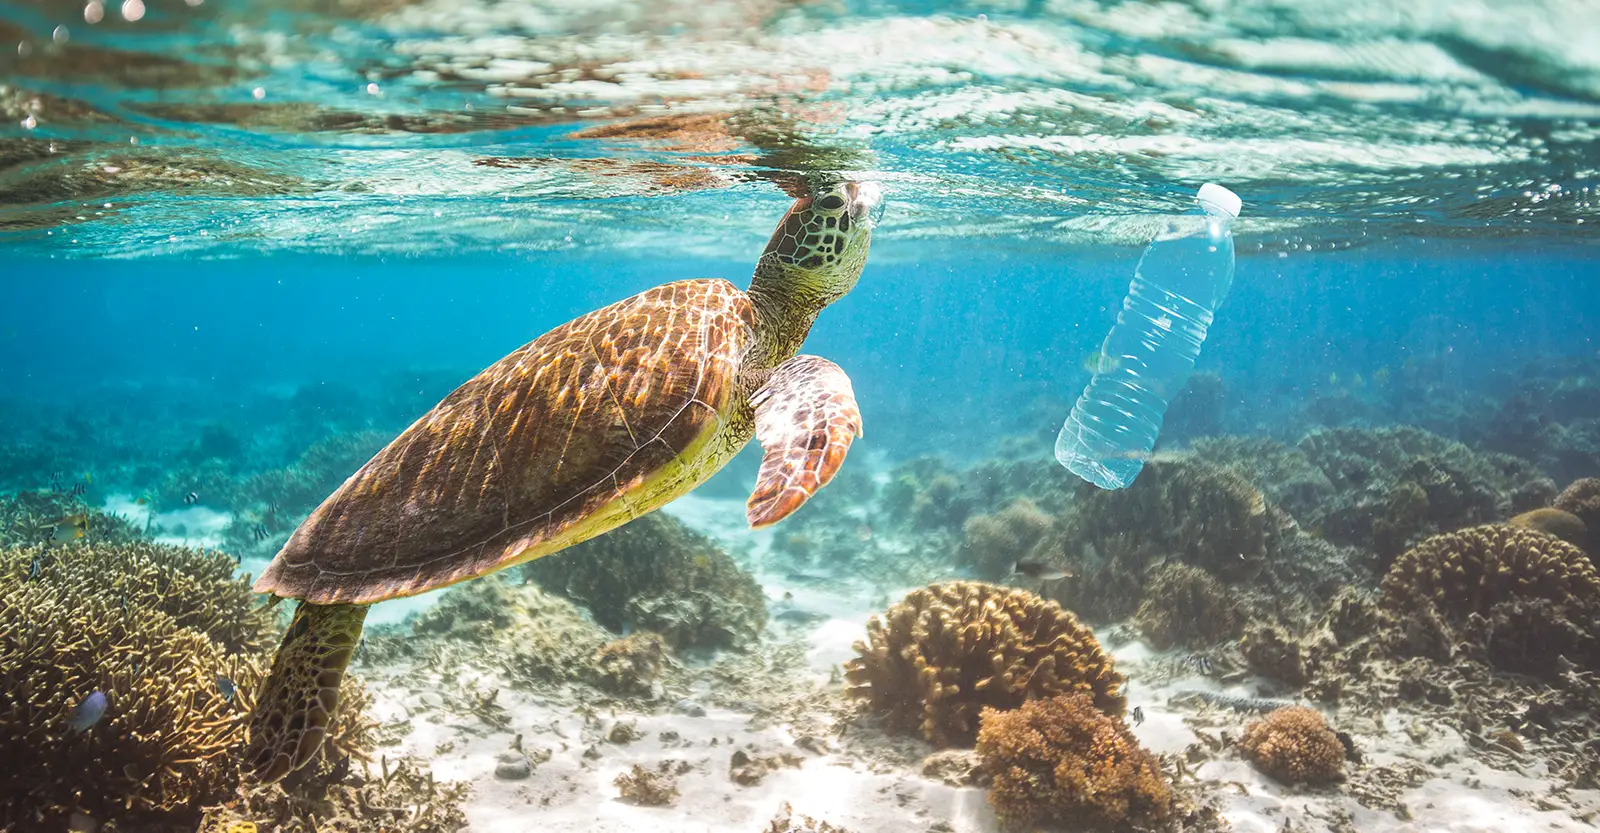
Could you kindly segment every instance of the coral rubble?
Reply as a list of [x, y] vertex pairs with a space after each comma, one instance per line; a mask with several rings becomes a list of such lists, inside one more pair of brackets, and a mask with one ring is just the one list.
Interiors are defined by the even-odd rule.
[[1241, 749], [1255, 767], [1276, 780], [1290, 784], [1320, 784], [1342, 779], [1346, 749], [1338, 736], [1328, 725], [1321, 713], [1303, 706], [1288, 706], [1271, 712], [1262, 719], [1247, 726], [1239, 742]]
[[1072, 614], [1032, 593], [978, 582], [956, 581], [914, 590], [884, 614], [869, 621], [867, 641], [855, 643], [858, 657], [845, 665], [850, 693], [884, 715], [887, 724], [898, 731], [917, 732], [937, 746], [971, 743], [977, 733], [979, 712], [985, 707], [1013, 709], [1030, 699], [1077, 692], [1088, 694], [1098, 709], [1120, 716], [1126, 705], [1120, 690], [1124, 680], [1090, 631]]
[[1119, 717], [1105, 715], [1087, 694], [1072, 694], [1031, 701], [1010, 712], [984, 708], [975, 749], [993, 780], [988, 799], [1001, 819], [1012, 825], [1032, 826], [1069, 818], [1093, 828], [1122, 830], [1165, 822], [1173, 813], [1172, 791], [1154, 756], [1141, 747]]

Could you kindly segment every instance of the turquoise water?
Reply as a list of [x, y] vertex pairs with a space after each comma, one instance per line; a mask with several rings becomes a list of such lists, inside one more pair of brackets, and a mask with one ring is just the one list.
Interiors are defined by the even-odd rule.
[[[923, 775], [921, 741], [859, 716], [837, 677], [866, 621], [918, 586], [981, 579], [1075, 609], [1125, 669], [1148, 722], [1130, 728], [1168, 767], [1205, 732], [1238, 735], [1244, 721], [1168, 701], [1184, 687], [1310, 702], [1372, 754], [1337, 787], [1300, 794], [1260, 779], [1231, 746], [1198, 756], [1192, 796], [1241, 830], [1326, 829], [1344, 812], [1358, 830], [1442, 829], [1466, 802], [1490, 808], [1480, 829], [1582, 829], [1596, 809], [1596, 704], [1573, 679], [1532, 675], [1565, 699], [1542, 731], [1517, 718], [1530, 684], [1491, 646], [1444, 657], [1317, 658], [1302, 678], [1276, 676], [1240, 635], [1270, 625], [1311, 646], [1340, 586], [1379, 598], [1389, 565], [1429, 539], [1556, 505], [1589, 520], [1558, 492], [1600, 471], [1600, 12], [1589, 2], [973, 2], [291, 2], [0, 2], [0, 544], [0, 612], [64, 632], [99, 632], [28, 594], [134, 539], [223, 553], [224, 573], [259, 574], [308, 514], [372, 454], [477, 371], [564, 321], [671, 280], [721, 276], [744, 288], [773, 227], [808, 182], [879, 182], [887, 203], [858, 286], [822, 313], [804, 346], [850, 375], [865, 427], [835, 484], [770, 533], [744, 530], [743, 507], [761, 458], [754, 444], [670, 513], [674, 525], [572, 553], [691, 595], [664, 577], [727, 562], [746, 590], [690, 588], [726, 602], [728, 644], [671, 644], [682, 665], [620, 695], [573, 668], [503, 664], [543, 621], [584, 647], [654, 629], [630, 607], [620, 626], [570, 577], [507, 569], [507, 589], [379, 605], [352, 669], [373, 694], [378, 754], [473, 790], [452, 800], [409, 786], [368, 798], [442, 812], [438, 823], [379, 821], [341, 804], [295, 804], [317, 790], [357, 787], [358, 756], [276, 791], [235, 794], [244, 720], [284, 622], [262, 613], [263, 644], [178, 660], [202, 694], [156, 695], [107, 659], [61, 659], [48, 685], [16, 641], [1, 641], [0, 762], [24, 761], [56, 786], [0, 786], [0, 830], [118, 829], [309, 830], [344, 811], [364, 830], [779, 830], [779, 803], [859, 831], [1026, 829], [983, 784]], [[1050, 452], [1150, 238], [1209, 180], [1241, 195], [1236, 276], [1187, 389], [1172, 402], [1154, 466], [1227, 466], [1267, 508], [1270, 577], [1245, 579], [1194, 558], [1220, 485], [1119, 510], [1056, 466]], [[218, 673], [246, 693], [206, 707], [231, 733], [206, 753], [211, 775], [162, 782], [166, 801], [147, 802], [164, 770], [113, 741], [139, 728], [132, 703], [210, 701]], [[1168, 558], [1210, 569], [1243, 624], [1225, 635], [1167, 640], [1139, 599]], [[653, 809], [612, 785], [617, 773], [682, 758], [681, 799]], [[756, 752], [804, 750], [805, 762], [730, 787], [720, 737]], [[1399, 667], [1491, 691], [1487, 717], [1398, 685]], [[1047, 517], [1037, 549], [979, 534], [1018, 501]], [[80, 735], [62, 721], [88, 691], [111, 691], [107, 722]], [[527, 740], [532, 780], [496, 776], [497, 756]], [[628, 719], [653, 739], [627, 747], [594, 734]], [[1012, 569], [1030, 558], [1070, 572], [1066, 588]], [[745, 591], [766, 600], [765, 626], [735, 623]], [[1528, 756], [1507, 762], [1491, 732], [1515, 731]], [[1406, 748], [1400, 725], [1454, 727]], [[173, 610], [208, 609], [215, 589], [172, 599]], [[1395, 789], [1420, 826], [1369, 796]], [[1392, 454], [1396, 426], [1433, 435]], [[1536, 656], [1566, 631], [1537, 632], [1521, 648]], [[1228, 453], [1206, 437], [1278, 442]], [[1446, 759], [1499, 773], [1481, 783]], [[1243, 778], [1260, 804], [1229, 792]], [[1302, 452], [1305, 471], [1272, 455]], [[1149, 563], [1118, 561], [1124, 543]]]

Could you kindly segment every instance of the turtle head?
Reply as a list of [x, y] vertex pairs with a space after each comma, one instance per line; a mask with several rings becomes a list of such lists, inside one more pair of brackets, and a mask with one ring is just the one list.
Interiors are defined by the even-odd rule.
[[842, 182], [796, 200], [778, 225], [758, 264], [750, 292], [817, 312], [850, 291], [861, 274], [867, 258], [871, 235], [882, 204], [881, 188], [870, 182]]

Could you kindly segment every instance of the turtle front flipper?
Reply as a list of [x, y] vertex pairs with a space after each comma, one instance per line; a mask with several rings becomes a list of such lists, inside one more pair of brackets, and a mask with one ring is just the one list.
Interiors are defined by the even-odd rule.
[[753, 529], [770, 525], [794, 512], [837, 473], [853, 440], [862, 433], [862, 421], [849, 378], [837, 364], [819, 357], [799, 354], [780, 365], [751, 399], [755, 412], [755, 431], [764, 451], [754, 491], [747, 504], [747, 519]]
[[360, 638], [368, 605], [323, 605], [301, 602], [274, 660], [271, 672], [262, 688], [251, 721], [249, 742], [245, 753], [247, 771], [263, 782], [274, 782], [305, 765], [316, 755], [336, 711], [342, 678]]

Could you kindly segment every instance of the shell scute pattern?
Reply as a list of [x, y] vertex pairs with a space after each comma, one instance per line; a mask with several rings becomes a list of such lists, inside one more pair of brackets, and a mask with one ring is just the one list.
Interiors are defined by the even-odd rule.
[[319, 603], [362, 603], [416, 593], [479, 575], [557, 549], [611, 528], [594, 520], [615, 510], [617, 524], [663, 504], [716, 468], [691, 465], [678, 478], [651, 485], [653, 478], [683, 462], [684, 454], [718, 433], [728, 435], [708, 453], [732, 455], [753, 432], [747, 405], [739, 402], [738, 366], [753, 338], [755, 319], [746, 295], [724, 280], [693, 280], [664, 285], [575, 319], [522, 347], [469, 380], [364, 465], [296, 531], [255, 589]]

